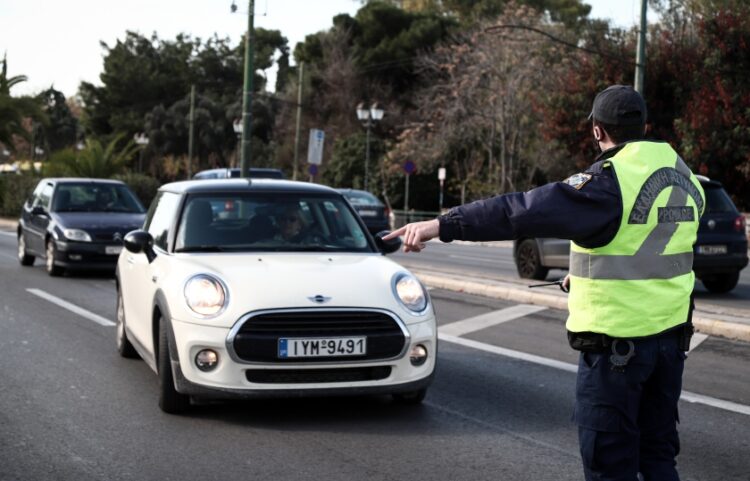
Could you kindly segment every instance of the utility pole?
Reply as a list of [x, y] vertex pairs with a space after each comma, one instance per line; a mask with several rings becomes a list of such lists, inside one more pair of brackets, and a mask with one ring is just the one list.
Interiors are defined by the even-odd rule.
[[187, 179], [189, 180], [192, 175], [192, 168], [194, 137], [194, 119], [195, 89], [195, 85], [192, 85], [191, 88], [190, 101], [189, 124], [189, 141], [187, 173]]
[[304, 62], [301, 62], [299, 66], [298, 94], [297, 101], [296, 134], [295, 135], [294, 159], [293, 174], [293, 180], [297, 180], [298, 162], [299, 152], [298, 152], [300, 136], [300, 130], [302, 106], [303, 75], [304, 67]]
[[245, 64], [243, 94], [242, 131], [241, 150], [241, 159], [240, 163], [241, 177], [249, 177], [249, 170], [251, 163], [251, 114], [253, 95], [254, 55], [254, 0], [249, 0], [248, 13], [248, 29], [245, 38]]
[[637, 46], [636, 65], [634, 85], [634, 89], [642, 95], [644, 91], [645, 64], [646, 62], [646, 41], [647, 19], [647, 0], [641, 0], [641, 6], [640, 25]]

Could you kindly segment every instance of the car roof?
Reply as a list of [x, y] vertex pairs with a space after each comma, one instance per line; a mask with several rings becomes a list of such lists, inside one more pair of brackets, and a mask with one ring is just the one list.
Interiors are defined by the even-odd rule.
[[110, 179], [90, 178], [44, 178], [41, 182], [53, 182], [62, 184], [71, 183], [90, 183], [113, 184], [124, 185], [123, 181]]
[[159, 190], [183, 194], [213, 193], [238, 192], [274, 192], [312, 194], [338, 194], [337, 190], [322, 185], [304, 182], [274, 179], [255, 178], [251, 179], [215, 179], [182, 181], [170, 183], [162, 186]]

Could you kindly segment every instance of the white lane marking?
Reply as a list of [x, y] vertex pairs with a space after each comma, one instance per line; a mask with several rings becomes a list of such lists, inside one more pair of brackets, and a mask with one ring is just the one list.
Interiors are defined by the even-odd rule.
[[116, 325], [115, 323], [107, 319], [82, 308], [39, 289], [27, 288], [28, 292], [44, 299], [92, 321], [107, 327]]
[[709, 337], [708, 335], [695, 332], [697, 333], [694, 333], [691, 339], [689, 350], [688, 352], [692, 352], [695, 349]]
[[[483, 351], [529, 362], [573, 373], [577, 373], [577, 365], [522, 352], [508, 349], [480, 342], [439, 333], [438, 337], [442, 341], [453, 343]], [[681, 394], [681, 400], [691, 403], [701, 404], [736, 413], [750, 416], [750, 406], [741, 404], [683, 390]]]
[[468, 333], [477, 331], [503, 323], [541, 311], [546, 310], [546, 307], [533, 305], [519, 304], [507, 308], [487, 313], [467, 319], [440, 326], [439, 329], [442, 333], [453, 336], [460, 336]]
[[0, 231], [0, 235], [4, 235], [12, 237], [16, 237], [16, 233], [14, 232], [12, 232]]

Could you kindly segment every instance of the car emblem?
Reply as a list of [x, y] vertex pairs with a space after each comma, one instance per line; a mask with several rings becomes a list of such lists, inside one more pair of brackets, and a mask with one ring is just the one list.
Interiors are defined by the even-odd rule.
[[119, 232], [115, 232], [112, 237], [114, 241], [121, 242], [123, 239], [122, 234]]
[[715, 220], [712, 219], [707, 222], [707, 224], [708, 228], [712, 230], [715, 228], [716, 224]]
[[314, 296], [308, 297], [308, 301], [309, 300], [316, 303], [321, 304], [325, 303], [331, 300], [331, 297], [327, 297], [322, 295], [318, 295]]

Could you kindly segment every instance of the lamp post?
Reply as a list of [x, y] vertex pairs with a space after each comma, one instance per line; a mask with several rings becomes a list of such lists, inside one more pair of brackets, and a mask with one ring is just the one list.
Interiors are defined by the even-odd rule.
[[370, 133], [372, 126], [383, 118], [384, 110], [380, 109], [377, 103], [372, 104], [369, 109], [365, 107], [364, 103], [360, 103], [357, 107], [356, 111], [358, 119], [366, 129], [366, 141], [365, 164], [364, 190], [368, 190], [369, 165], [370, 147]]
[[134, 140], [136, 144], [140, 146], [139, 161], [138, 169], [139, 173], [143, 173], [142, 165], [143, 161], [143, 153], [145, 149], [149, 142], [149, 139], [144, 132], [134, 134]]
[[[240, 146], [242, 138], [243, 126], [242, 119], [237, 118], [233, 122], [233, 129], [237, 137], [237, 146], [236, 150], [237, 154], [235, 163], [239, 164], [240, 150]], [[235, 168], [235, 165], [231, 166]]]

